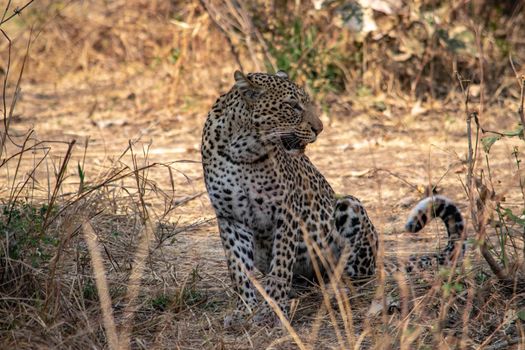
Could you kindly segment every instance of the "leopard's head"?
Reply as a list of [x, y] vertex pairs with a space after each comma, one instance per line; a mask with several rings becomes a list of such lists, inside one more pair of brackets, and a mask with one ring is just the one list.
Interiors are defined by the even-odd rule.
[[245, 75], [237, 70], [234, 75], [236, 88], [247, 106], [250, 127], [255, 129], [261, 139], [265, 142], [281, 147], [289, 154], [302, 154], [307, 144], [315, 141], [318, 135], [323, 129], [323, 125], [317, 114], [315, 106], [306, 92], [289, 79], [288, 75], [284, 71], [279, 71], [275, 74], [257, 73], [252, 73]]

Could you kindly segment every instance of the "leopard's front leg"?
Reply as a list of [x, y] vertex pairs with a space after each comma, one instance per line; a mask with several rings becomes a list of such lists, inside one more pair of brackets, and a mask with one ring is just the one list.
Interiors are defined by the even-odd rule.
[[236, 328], [242, 325], [253, 312], [258, 304], [253, 284], [250, 276], [253, 271], [254, 265], [254, 251], [253, 234], [242, 224], [233, 220], [224, 218], [218, 218], [220, 235], [227, 261], [228, 268], [234, 289], [238, 297], [237, 306], [236, 310], [230, 315], [224, 318], [224, 328]]
[[[291, 288], [293, 275], [293, 268], [296, 258], [296, 247], [298, 243], [298, 236], [300, 232], [299, 224], [291, 213], [287, 212], [283, 212], [276, 222], [272, 250], [272, 257], [269, 272], [266, 278], [265, 289], [267, 296], [273, 300], [275, 304], [283, 313], [287, 318], [288, 300], [288, 296]], [[277, 315], [266, 300], [261, 310], [256, 316], [255, 321], [260, 324], [265, 323], [273, 326], [279, 322]]]

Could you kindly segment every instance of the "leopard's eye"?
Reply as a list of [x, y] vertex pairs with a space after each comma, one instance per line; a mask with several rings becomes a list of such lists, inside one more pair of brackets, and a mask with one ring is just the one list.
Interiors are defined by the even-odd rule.
[[300, 105], [298, 101], [290, 100], [292, 101], [285, 101], [284, 103], [291, 108], [297, 113], [301, 113], [303, 110], [302, 106]]

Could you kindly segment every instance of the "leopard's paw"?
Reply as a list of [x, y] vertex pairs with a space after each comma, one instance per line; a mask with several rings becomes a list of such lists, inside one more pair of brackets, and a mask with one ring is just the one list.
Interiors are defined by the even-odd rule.
[[257, 312], [253, 319], [256, 325], [261, 327], [278, 328], [282, 328], [282, 323], [280, 319], [276, 313], [270, 307], [266, 306]]
[[247, 320], [249, 316], [250, 315], [245, 312], [240, 310], [235, 310], [230, 314], [224, 317], [224, 321], [223, 325], [225, 330], [230, 330], [237, 331], [243, 329], [241, 328], [245, 328], [248, 324]]

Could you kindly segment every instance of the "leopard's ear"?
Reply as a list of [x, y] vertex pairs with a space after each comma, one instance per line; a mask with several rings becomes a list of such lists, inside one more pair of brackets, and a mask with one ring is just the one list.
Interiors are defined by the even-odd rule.
[[274, 74], [277, 76], [284, 79], [289, 79], [289, 78], [288, 74], [284, 71], [283, 70], [279, 70]]
[[251, 82], [248, 79], [243, 73], [237, 70], [234, 74], [235, 82], [235, 86], [239, 91], [244, 100], [249, 103], [253, 102], [263, 94], [263, 92], [261, 88], [255, 85]]

